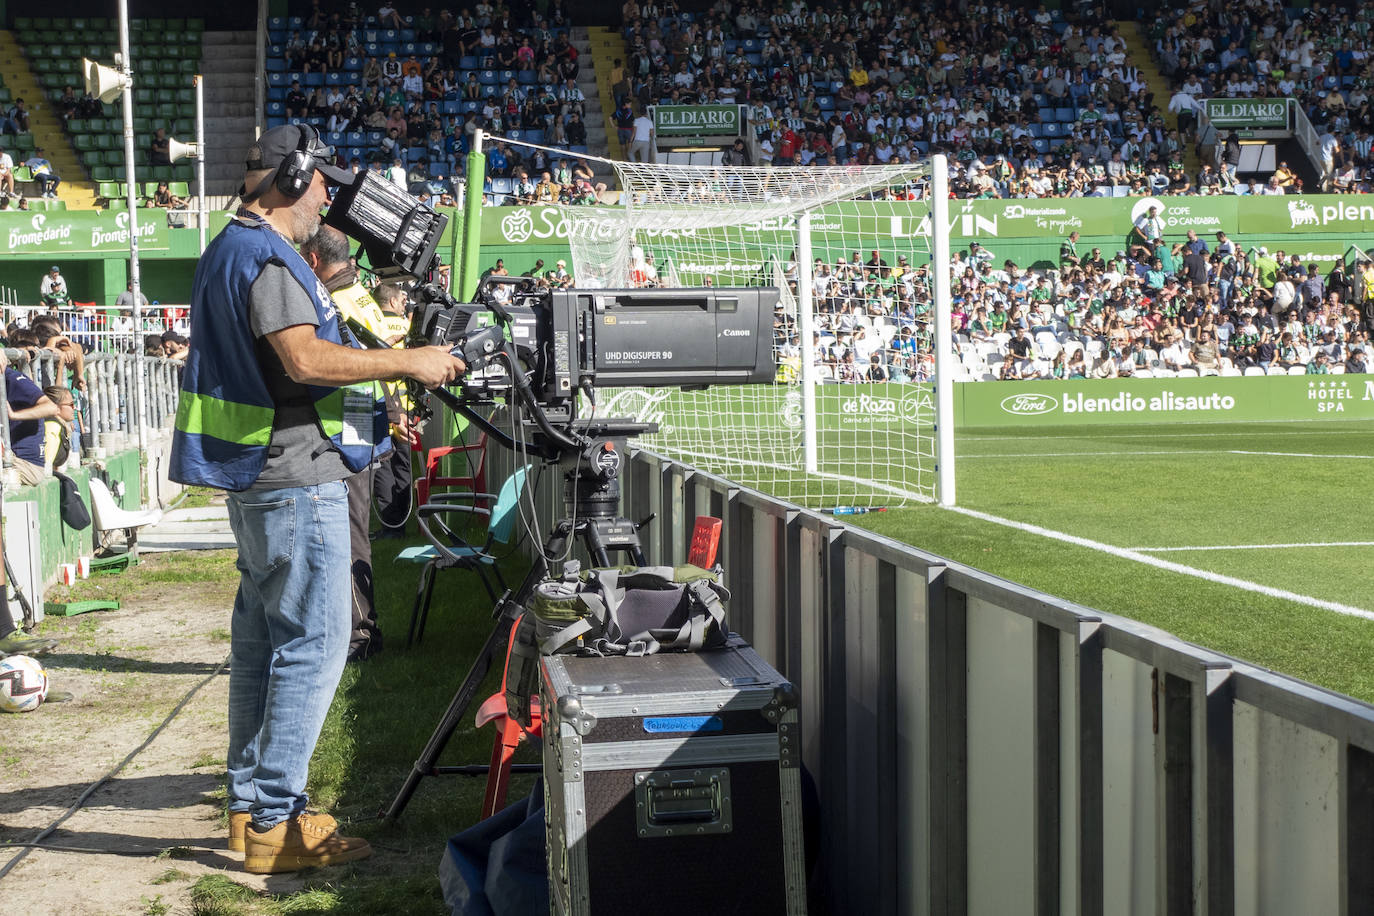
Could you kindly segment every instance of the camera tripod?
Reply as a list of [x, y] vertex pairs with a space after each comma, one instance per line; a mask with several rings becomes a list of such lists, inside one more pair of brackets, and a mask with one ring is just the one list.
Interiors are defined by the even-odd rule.
[[[624, 551], [635, 565], [646, 564], [637, 531], [653, 517], [636, 522], [617, 516], [621, 490], [619, 477], [628, 436], [653, 431], [656, 426], [608, 419], [584, 429], [586, 444], [580, 451], [562, 456], [559, 466], [565, 469], [564, 498], [567, 515], [554, 526], [524, 579], [513, 591], [507, 590], [492, 609], [496, 623], [395, 798], [379, 815], [388, 823], [399, 817], [425, 776], [452, 775], [480, 775], [489, 771], [487, 765], [437, 766], [437, 762], [492, 667], [503, 659], [515, 624], [526, 609], [530, 597], [549, 572], [549, 559], [565, 555], [572, 540], [579, 539], [595, 566], [609, 566], [611, 551]], [[513, 766], [514, 772], [537, 772], [542, 768], [537, 764]]]

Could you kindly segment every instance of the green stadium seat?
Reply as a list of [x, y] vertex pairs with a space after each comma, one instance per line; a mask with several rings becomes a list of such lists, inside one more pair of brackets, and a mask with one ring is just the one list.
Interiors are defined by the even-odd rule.
[[169, 184], [169, 189], [173, 196], [184, 198], [189, 198], [191, 195], [189, 182], [185, 181], [174, 181]]
[[163, 74], [175, 74], [179, 72], [180, 68], [180, 61], [168, 59], [164, 59], [159, 62], [159, 71]]
[[16, 37], [21, 47], [28, 48], [38, 43], [39, 39], [39, 34], [36, 30], [30, 29], [16, 31]]
[[114, 176], [113, 169], [103, 166], [97, 166], [90, 169], [92, 179], [97, 182], [108, 182], [113, 180]]
[[199, 69], [199, 61], [195, 60], [184, 59], [178, 62], [178, 72], [185, 76], [193, 75], [197, 73]]
[[120, 187], [116, 182], [110, 181], [101, 181], [97, 183], [97, 197], [105, 199], [115, 199], [121, 196], [120, 191]]
[[13, 22], [13, 27], [19, 31], [34, 29], [34, 19], [31, 17], [16, 17]]
[[13, 149], [22, 153], [27, 153], [35, 150], [35, 140], [32, 133], [21, 133], [12, 136], [9, 142], [13, 144]]
[[49, 199], [38, 197], [29, 197], [28, 202], [31, 210], [54, 211], [64, 211], [67, 209], [65, 201], [58, 199]]
[[54, 60], [45, 57], [32, 62], [31, 67], [35, 73], [46, 74], [54, 71]]
[[33, 27], [40, 30], [52, 29], [52, 21], [50, 18], [42, 17], [35, 17], [33, 20]]
[[115, 26], [109, 19], [101, 17], [96, 17], [89, 20], [91, 30], [101, 30], [114, 28]]
[[171, 166], [154, 166], [149, 169], [154, 181], [171, 181], [173, 177], [173, 172]]
[[149, 89], [134, 89], [133, 94], [135, 104], [140, 106], [145, 105], [155, 105], [157, 102], [157, 93]]
[[133, 128], [136, 135], [152, 134], [153, 129], [150, 119], [144, 118], [135, 118], [133, 121]]
[[12, 101], [11, 89], [0, 87], [0, 104], [9, 105]]
[[70, 32], [72, 28], [72, 24], [70, 19], [66, 17], [55, 17], [51, 19], [51, 28], [60, 32]]
[[85, 31], [90, 27], [88, 20], [75, 18], [70, 21], [70, 26], [73, 32], [79, 33]]
[[74, 148], [81, 153], [98, 149], [98, 140], [95, 134], [86, 133], [73, 136], [72, 140]]
[[31, 169], [26, 166], [16, 166], [12, 172], [13, 177], [16, 182], [28, 182], [33, 180], [33, 175]]

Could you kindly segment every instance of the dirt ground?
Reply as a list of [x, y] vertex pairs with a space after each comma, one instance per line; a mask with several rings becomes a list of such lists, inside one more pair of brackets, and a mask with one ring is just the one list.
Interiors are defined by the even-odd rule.
[[[94, 916], [190, 912], [188, 889], [201, 876], [219, 871], [248, 887], [280, 893], [298, 890], [301, 880], [290, 876], [255, 877], [242, 872], [241, 855], [228, 852], [222, 814], [226, 719], [228, 631], [233, 593], [224, 575], [210, 582], [148, 582], [117, 611], [102, 611], [69, 618], [50, 618], [42, 632], [62, 639], [60, 648], [45, 660], [54, 686], [75, 693], [74, 702], [45, 705], [33, 713], [0, 717], [0, 870], [43, 830], [63, 816], [85, 790], [142, 745], [190, 691], [196, 691], [160, 734], [43, 842], [46, 848], [34, 849], [0, 882], [0, 895], [8, 912]], [[154, 569], [167, 558], [145, 554], [144, 567]], [[216, 554], [201, 553], [208, 563]]]

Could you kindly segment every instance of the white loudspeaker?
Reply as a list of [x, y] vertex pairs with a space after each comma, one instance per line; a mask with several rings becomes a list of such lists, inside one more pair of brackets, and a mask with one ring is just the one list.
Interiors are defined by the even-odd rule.
[[125, 86], [125, 77], [121, 72], [113, 68], [104, 66], [86, 58], [82, 58], [82, 71], [85, 81], [85, 89], [91, 95], [106, 103], [114, 101], [120, 94]]
[[169, 157], [170, 161], [175, 162], [183, 158], [199, 158], [199, 153], [198, 145], [194, 143], [184, 143], [177, 140], [169, 138]]

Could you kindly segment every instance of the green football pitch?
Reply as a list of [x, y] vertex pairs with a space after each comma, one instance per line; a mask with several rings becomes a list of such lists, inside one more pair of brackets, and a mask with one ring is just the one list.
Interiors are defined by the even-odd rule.
[[1083, 427], [972, 431], [956, 436], [958, 511], [923, 505], [852, 517], [852, 522], [926, 550], [1077, 603], [1152, 624], [1190, 641], [1374, 703], [1374, 532], [1369, 477], [1374, 470], [1374, 430], [1359, 422]]

